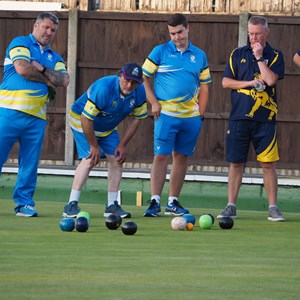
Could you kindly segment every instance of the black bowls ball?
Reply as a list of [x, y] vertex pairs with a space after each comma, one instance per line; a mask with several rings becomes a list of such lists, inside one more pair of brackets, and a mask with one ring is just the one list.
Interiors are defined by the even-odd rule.
[[119, 227], [122, 223], [122, 219], [121, 217], [114, 214], [110, 214], [106, 219], [105, 223], [107, 228], [111, 230], [115, 230], [119, 228]]
[[225, 229], [231, 229], [233, 227], [234, 223], [233, 219], [229, 217], [223, 217], [219, 220], [219, 224], [220, 228]]
[[89, 227], [89, 223], [87, 219], [88, 218], [82, 217], [78, 217], [80, 218], [76, 218], [75, 223], [75, 227], [78, 232], [85, 232], [87, 231]]
[[135, 222], [129, 221], [130, 222], [126, 222], [122, 224], [121, 229], [122, 227], [122, 232], [126, 235], [134, 235], [136, 233], [137, 229], [137, 224]]

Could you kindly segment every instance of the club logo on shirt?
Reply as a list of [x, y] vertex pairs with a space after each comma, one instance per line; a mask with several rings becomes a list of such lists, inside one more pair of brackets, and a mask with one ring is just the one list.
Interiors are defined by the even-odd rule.
[[246, 63], [246, 59], [244, 58], [242, 58], [241, 61], [241, 63]]
[[129, 105], [130, 107], [134, 107], [135, 103], [135, 99], [133, 98], [130, 99], [130, 104]]
[[191, 55], [190, 57], [190, 61], [193, 63], [197, 62], [196, 61], [196, 59], [194, 55]]
[[51, 53], [49, 53], [47, 57], [47, 60], [52, 61], [53, 59], [53, 57]]

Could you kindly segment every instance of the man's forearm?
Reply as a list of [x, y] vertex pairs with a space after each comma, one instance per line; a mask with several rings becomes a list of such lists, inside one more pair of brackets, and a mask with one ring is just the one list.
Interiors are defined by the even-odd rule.
[[32, 64], [28, 61], [24, 59], [19, 59], [15, 61], [14, 60], [14, 65], [18, 74], [22, 76], [28, 80], [37, 82], [41, 82], [47, 84], [49, 81], [49, 79], [44, 75]]
[[46, 68], [44, 71], [44, 74], [54, 86], [60, 86], [67, 87], [69, 83], [69, 75], [66, 73], [60, 72], [50, 69]]
[[80, 118], [83, 131], [88, 142], [91, 147], [97, 147], [98, 145], [96, 137], [94, 131], [93, 121], [87, 118], [82, 114]]
[[42, 74], [50, 81], [51, 85], [51, 86], [55, 87], [60, 86], [67, 87], [69, 83], [69, 77], [68, 73], [63, 72], [59, 72], [55, 70], [50, 69], [34, 61], [32, 63], [39, 71]]

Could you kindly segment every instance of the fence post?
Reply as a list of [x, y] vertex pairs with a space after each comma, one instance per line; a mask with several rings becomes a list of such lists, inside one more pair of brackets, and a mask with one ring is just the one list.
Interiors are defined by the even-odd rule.
[[66, 110], [66, 117], [65, 140], [65, 157], [64, 161], [65, 165], [74, 165], [74, 141], [72, 133], [69, 122], [68, 113], [70, 108], [76, 99], [76, 80], [77, 58], [77, 42], [78, 36], [77, 38], [78, 32], [78, 9], [74, 8], [69, 11], [68, 32], [68, 55], [67, 62], [68, 72], [70, 76], [70, 81], [69, 85], [67, 89]]
[[239, 16], [239, 34], [238, 47], [242, 47], [247, 45], [248, 39], [248, 27], [249, 13], [247, 12], [241, 12]]

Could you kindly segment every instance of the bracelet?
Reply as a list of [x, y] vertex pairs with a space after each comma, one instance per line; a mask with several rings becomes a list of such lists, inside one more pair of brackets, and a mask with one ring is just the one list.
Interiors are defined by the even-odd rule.
[[202, 116], [201, 114], [200, 118], [203, 122], [205, 118], [203, 115]]
[[45, 67], [42, 68], [44, 69], [40, 72], [43, 74], [46, 72], [47, 68]]

